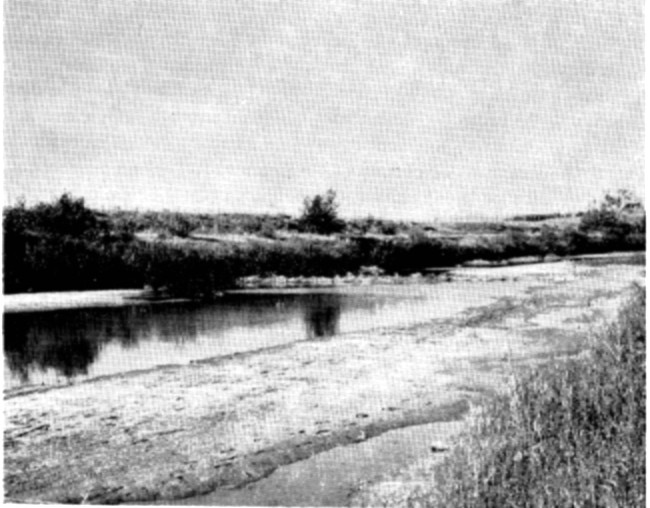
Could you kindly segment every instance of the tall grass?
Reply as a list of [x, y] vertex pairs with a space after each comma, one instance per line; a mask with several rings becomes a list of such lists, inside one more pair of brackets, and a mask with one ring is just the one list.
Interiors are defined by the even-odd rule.
[[515, 381], [512, 392], [492, 401], [481, 414], [467, 438], [453, 453], [436, 475], [434, 493], [410, 499], [413, 505], [454, 507], [645, 507], [645, 291], [637, 287], [633, 299], [620, 314], [619, 320], [597, 339], [587, 357], [555, 362]]

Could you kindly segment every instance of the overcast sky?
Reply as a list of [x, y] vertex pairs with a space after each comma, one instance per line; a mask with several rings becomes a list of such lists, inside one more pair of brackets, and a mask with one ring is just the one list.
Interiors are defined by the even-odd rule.
[[643, 195], [643, 1], [390, 1], [94, 0], [5, 0], [5, 200], [47, 201], [67, 190], [95, 207], [299, 213], [304, 196], [336, 189], [343, 215], [430, 219], [454, 216], [582, 209], [606, 190], [627, 187]]

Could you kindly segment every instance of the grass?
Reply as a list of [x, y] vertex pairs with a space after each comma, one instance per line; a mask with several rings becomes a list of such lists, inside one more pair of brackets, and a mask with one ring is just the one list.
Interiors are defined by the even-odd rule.
[[554, 362], [515, 379], [509, 394], [496, 397], [483, 408], [466, 437], [437, 471], [432, 492], [415, 494], [408, 501], [408, 506], [484, 507], [645, 507], [645, 290], [637, 286], [634, 297], [622, 311], [617, 322], [598, 337], [586, 356]]

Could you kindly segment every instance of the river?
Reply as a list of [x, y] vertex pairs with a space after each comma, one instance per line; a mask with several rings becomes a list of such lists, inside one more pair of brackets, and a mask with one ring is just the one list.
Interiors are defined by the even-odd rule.
[[[410, 484], [429, 485], [431, 478], [430, 462], [452, 447], [477, 403], [507, 388], [515, 369], [528, 369], [551, 357], [578, 354], [595, 332], [613, 319], [630, 292], [630, 284], [645, 281], [644, 266], [607, 265], [599, 266], [561, 262], [549, 264], [455, 271], [452, 282], [357, 287], [323, 290], [232, 293], [212, 305], [166, 304], [40, 313], [6, 313], [5, 322], [7, 357], [15, 388], [5, 394], [5, 495], [13, 502], [100, 503], [175, 502], [185, 498], [189, 504], [289, 505], [397, 505], [384, 499], [409, 495]], [[66, 385], [52, 389], [22, 389], [20, 383], [44, 383], [47, 372]], [[232, 354], [254, 350], [255, 354]]]
[[192, 361], [263, 349], [304, 340], [327, 340], [342, 334], [378, 327], [411, 325], [431, 318], [432, 308], [440, 298], [439, 284], [421, 284], [351, 287], [328, 289], [290, 291], [246, 291], [229, 293], [218, 301], [211, 304], [183, 303], [132, 305], [114, 308], [73, 309], [39, 312], [6, 313], [4, 317], [5, 357], [5, 385], [6, 389], [67, 384], [97, 377], [173, 364], [184, 364]]

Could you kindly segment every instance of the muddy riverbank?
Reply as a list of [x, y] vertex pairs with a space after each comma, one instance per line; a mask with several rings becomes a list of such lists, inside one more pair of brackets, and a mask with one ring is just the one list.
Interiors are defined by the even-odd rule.
[[[359, 471], [364, 470], [362, 449], [356, 447], [410, 426], [458, 424], [482, 396], [503, 389], [513, 367], [530, 365], [556, 354], [573, 354], [582, 350], [584, 337], [613, 317], [631, 283], [644, 278], [644, 267], [628, 265], [581, 266], [566, 261], [550, 264], [490, 269], [489, 275], [441, 285], [441, 300], [454, 303], [443, 313], [433, 311], [431, 321], [407, 327], [380, 328], [341, 336], [337, 340], [297, 342], [290, 345], [181, 366], [168, 366], [15, 396], [5, 400], [5, 485], [7, 500], [105, 503], [187, 499], [199, 502], [207, 493], [211, 503], [270, 504], [266, 492], [274, 492], [273, 504], [303, 504], [298, 491], [280, 488], [287, 466], [309, 471], [313, 461], [344, 449], [359, 455]], [[355, 485], [371, 485], [394, 473], [394, 464], [356, 475]], [[328, 504], [328, 500], [352, 500], [355, 491], [352, 485], [338, 491], [334, 488], [308, 504]], [[437, 439], [443, 449], [453, 441], [453, 432], [440, 431]]]

